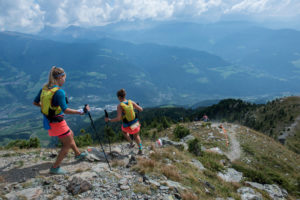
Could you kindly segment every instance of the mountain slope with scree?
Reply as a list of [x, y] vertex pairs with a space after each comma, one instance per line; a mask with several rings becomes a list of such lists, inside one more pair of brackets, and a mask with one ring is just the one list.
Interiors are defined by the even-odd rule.
[[[74, 156], [71, 152], [63, 162], [62, 167], [68, 170], [71, 174], [54, 176], [47, 174], [58, 149], [5, 150], [1, 150], [0, 175], [1, 199], [8, 199], [22, 198], [33, 199], [150, 199], [247, 199], [251, 197], [257, 199], [299, 199], [299, 173], [300, 160], [299, 155], [287, 149], [270, 137], [243, 126], [229, 123], [209, 122], [202, 122], [198, 121], [175, 124], [163, 130], [152, 129], [148, 130], [148, 135], [143, 136], [144, 155], [138, 157], [136, 148], [130, 149], [126, 143], [114, 143], [110, 153], [109, 146], [105, 144], [105, 150], [108, 156], [112, 170], [110, 171], [98, 145], [93, 147], [99, 150], [97, 156], [100, 161], [95, 162], [94, 157], [81, 162], [75, 161]], [[163, 145], [156, 145], [158, 137]], [[183, 135], [175, 130], [185, 130]]]

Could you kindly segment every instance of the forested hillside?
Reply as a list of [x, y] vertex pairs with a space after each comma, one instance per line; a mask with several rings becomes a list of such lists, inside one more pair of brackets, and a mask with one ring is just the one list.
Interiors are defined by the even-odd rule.
[[[159, 131], [167, 128], [171, 124], [186, 121], [197, 121], [201, 119], [205, 113], [211, 121], [213, 121], [237, 123], [259, 131], [281, 142], [295, 152], [299, 153], [300, 137], [299, 127], [300, 105], [300, 97], [288, 97], [274, 100], [265, 104], [256, 104], [243, 101], [239, 99], [225, 99], [214, 105], [206, 107], [199, 107], [196, 109], [191, 109], [175, 107], [153, 108], [148, 108], [144, 110], [144, 112], [139, 113], [139, 117], [143, 126], [142, 135], [150, 128], [155, 128]], [[100, 133], [105, 133], [104, 125], [105, 126], [104, 117], [97, 119], [95, 124]], [[110, 135], [112, 136], [116, 134], [121, 135], [120, 128], [120, 123], [110, 123], [107, 125], [115, 131]], [[115, 117], [116, 112], [110, 113], [110, 117]], [[93, 132], [89, 127], [85, 127], [89, 132]], [[106, 139], [104, 135], [100, 136], [104, 139]]]

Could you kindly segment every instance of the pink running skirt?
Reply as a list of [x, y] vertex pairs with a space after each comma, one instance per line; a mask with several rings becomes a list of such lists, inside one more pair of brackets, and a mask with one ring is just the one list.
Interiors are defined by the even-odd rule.
[[67, 133], [68, 131], [71, 132], [70, 129], [65, 120], [62, 121], [57, 123], [50, 123], [51, 130], [50, 128], [48, 131], [49, 136], [59, 136]]
[[129, 127], [123, 127], [123, 123], [121, 129], [123, 130], [121, 131], [131, 134], [135, 134], [139, 132], [140, 130], [140, 125], [138, 120], [136, 123]]

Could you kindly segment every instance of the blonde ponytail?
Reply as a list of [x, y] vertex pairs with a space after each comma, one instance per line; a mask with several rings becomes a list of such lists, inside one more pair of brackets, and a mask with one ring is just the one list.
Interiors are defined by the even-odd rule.
[[58, 79], [59, 75], [64, 74], [64, 70], [61, 68], [59, 68], [55, 66], [53, 66], [50, 71], [49, 74], [48, 83], [45, 84], [44, 87], [50, 88], [54, 86], [55, 85], [57, 85], [57, 77]]

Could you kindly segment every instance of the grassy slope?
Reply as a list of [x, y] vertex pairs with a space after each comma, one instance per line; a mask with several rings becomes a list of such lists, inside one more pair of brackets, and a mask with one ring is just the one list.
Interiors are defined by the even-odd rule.
[[[255, 115], [258, 126], [258, 130], [276, 139], [281, 135], [287, 133], [289, 134], [289, 136], [286, 143], [287, 147], [296, 152], [300, 154], [300, 147], [299, 149], [300, 139], [300, 125], [297, 119], [300, 115], [300, 97], [291, 96], [293, 97], [289, 97], [275, 100], [256, 110]], [[295, 128], [291, 128], [291, 125], [295, 123]]]
[[300, 106], [300, 97], [296, 96], [288, 97], [274, 100], [265, 104], [258, 105], [249, 103], [238, 99], [226, 99], [221, 101], [217, 104], [204, 108], [199, 108], [194, 111], [193, 110], [192, 119], [197, 118], [201, 118], [205, 112], [212, 120], [225, 121], [242, 124], [265, 134], [277, 140], [283, 135], [287, 134], [288, 136], [285, 145], [290, 149], [297, 153], [300, 153]]
[[[232, 163], [224, 156], [213, 153], [205, 152], [200, 156], [196, 157], [190, 153], [178, 150], [173, 147], [155, 149], [149, 159], [141, 159], [135, 169], [140, 172], [153, 176], [160, 177], [162, 173], [169, 179], [180, 182], [190, 190], [181, 195], [186, 195], [186, 199], [214, 199], [217, 197], [226, 197], [230, 196], [236, 199], [240, 198], [236, 192], [239, 187], [247, 184], [243, 183], [226, 183], [216, 176], [218, 171], [222, 171], [226, 167], [233, 167], [244, 173], [245, 180], [271, 184], [276, 184], [283, 188], [287, 189], [289, 193], [289, 199], [295, 199], [297, 195], [299, 196], [300, 189], [298, 185], [300, 178], [299, 173], [300, 159], [299, 155], [291, 151], [273, 139], [263, 134], [250, 129], [246, 127], [241, 126], [236, 129], [236, 136], [241, 145], [242, 155], [240, 158]], [[218, 128], [204, 127], [198, 125], [195, 122], [182, 124], [186, 127], [190, 129], [192, 135], [199, 139], [202, 145], [208, 148], [217, 146], [225, 152], [229, 152], [229, 147], [226, 146], [226, 139], [224, 134], [219, 133]], [[190, 164], [191, 159], [197, 158], [204, 166], [207, 170], [200, 171]], [[156, 136], [168, 136], [174, 139], [173, 132], [174, 126], [156, 134]], [[210, 190], [209, 194], [205, 190], [205, 180], [215, 187], [215, 190]], [[209, 133], [214, 133], [216, 139], [208, 140]], [[265, 191], [260, 191], [263, 195], [265, 199], [270, 199]], [[157, 130], [150, 130], [150, 137]], [[225, 166], [220, 162], [222, 159]], [[228, 128], [232, 124], [227, 124]]]

